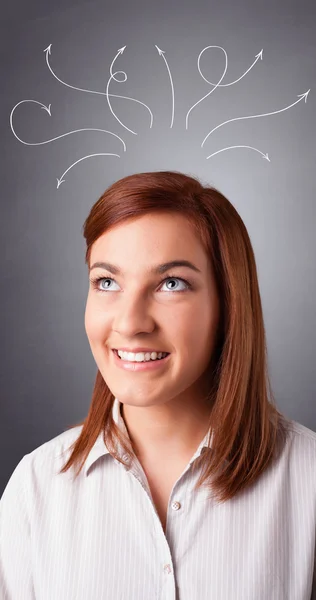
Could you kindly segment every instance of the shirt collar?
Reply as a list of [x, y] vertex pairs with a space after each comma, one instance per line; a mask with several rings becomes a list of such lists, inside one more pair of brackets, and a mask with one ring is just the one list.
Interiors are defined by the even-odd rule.
[[[103, 435], [103, 430], [99, 435], [95, 443], [89, 453], [84, 464], [83, 470], [86, 476], [88, 475], [90, 467], [102, 456], [109, 454], [109, 451], [104, 442]], [[121, 407], [122, 403], [116, 397], [113, 402], [112, 415], [114, 421], [129, 440], [128, 432], [123, 418], [121, 414]], [[190, 464], [198, 457], [205, 448], [212, 448], [213, 433], [211, 436], [210, 442], [208, 445], [209, 431], [208, 431], [199, 445], [196, 451], [190, 460]], [[124, 451], [118, 441], [118, 451], [120, 456], [122, 456]]]
[[[101, 431], [95, 443], [89, 453], [87, 457], [83, 468], [85, 475], [88, 475], [89, 470], [93, 463], [94, 463], [102, 456], [109, 454], [109, 451], [107, 447], [104, 442], [103, 435], [103, 431]], [[112, 416], [114, 421], [122, 432], [129, 438], [125, 423], [120, 410], [122, 404], [116, 397], [113, 403], [112, 412]], [[120, 455], [122, 455], [121, 444], [118, 441], [118, 450]]]

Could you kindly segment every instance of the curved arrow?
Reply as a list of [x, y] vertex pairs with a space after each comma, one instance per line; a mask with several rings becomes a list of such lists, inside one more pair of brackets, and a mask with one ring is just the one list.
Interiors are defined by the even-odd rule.
[[[212, 93], [218, 87], [227, 87], [232, 85], [236, 83], [242, 79], [254, 66], [259, 59], [259, 57], [262, 61], [263, 48], [256, 56], [256, 59], [248, 69], [236, 80], [226, 84], [220, 84], [226, 72], [227, 68], [227, 54], [223, 47], [215, 46], [209, 46], [204, 48], [200, 54], [198, 58], [198, 69], [201, 76], [208, 84], [216, 86], [211, 91], [195, 104], [191, 107], [187, 114], [186, 119], [186, 130], [188, 127], [188, 116], [192, 109], [203, 100]], [[205, 50], [210, 48], [218, 48], [224, 51], [225, 57], [225, 67], [224, 72], [221, 78], [217, 84], [215, 84], [204, 77], [203, 73], [201, 72], [200, 65], [200, 60], [202, 55]]]
[[71, 131], [51, 139], [40, 142], [32, 143], [26, 142], [20, 138], [18, 136], [15, 131], [13, 127], [13, 114], [15, 110], [19, 105], [23, 103], [30, 102], [35, 103], [40, 105], [42, 109], [46, 110], [50, 117], [51, 115], [51, 103], [47, 106], [39, 101], [33, 100], [22, 100], [14, 106], [11, 112], [10, 117], [10, 123], [11, 129], [15, 137], [23, 144], [33, 146], [46, 144], [77, 132], [86, 131], [98, 131], [108, 133], [114, 136], [119, 139], [122, 143], [124, 148], [124, 153], [126, 150], [126, 145], [122, 138], [116, 134], [107, 130], [100, 129], [94, 128], [84, 128]]
[[306, 100], [308, 95], [310, 91], [310, 88], [306, 93], [298, 95], [299, 100], [296, 101], [290, 105], [282, 109], [268, 113], [261, 114], [257, 115], [247, 116], [234, 118], [226, 121], [220, 124], [211, 130], [204, 139], [201, 145], [202, 148], [204, 144], [207, 139], [215, 130], [228, 123], [234, 121], [252, 118], [256, 118], [275, 114], [280, 113], [290, 108], [298, 103], [304, 98], [306, 104]]
[[81, 158], [68, 167], [65, 172], [64, 172], [60, 178], [57, 178], [57, 190], [60, 186], [62, 182], [63, 184], [64, 180], [63, 178], [70, 169], [83, 160], [84, 160], [91, 157], [104, 155], [109, 156], [116, 156], [120, 158], [120, 156], [116, 154], [108, 153], [95, 153], [97, 154], [93, 154], [85, 156]]
[[[75, 90], [84, 92], [89, 93], [101, 95], [107, 95], [106, 92], [102, 92], [81, 88], [71, 85], [65, 82], [58, 77], [53, 71], [49, 62], [49, 55], [51, 54], [51, 50], [52, 44], [50, 44], [44, 51], [46, 54], [46, 62], [49, 69], [53, 76], [62, 84], [70, 88]], [[140, 104], [146, 108], [149, 112], [151, 116], [151, 123], [150, 127], [152, 127], [153, 116], [152, 112], [148, 106], [142, 102], [136, 99], [129, 97], [113, 94], [108, 94], [108, 96], [120, 98], [129, 100]]]
[[229, 83], [223, 84], [215, 84], [205, 78], [202, 73], [199, 67], [198, 65], [198, 67], [200, 74], [204, 80], [208, 83], [212, 85], [217, 85], [217, 87], [227, 87], [233, 85], [241, 80], [255, 65], [259, 59], [259, 57], [262, 61], [263, 50], [263, 48], [255, 57], [256, 59], [246, 71], [237, 79]]
[[268, 156], [268, 153], [265, 154], [256, 148], [250, 146], [244, 145], [235, 145], [237, 146], [232, 146], [224, 148], [208, 156], [207, 159], [208, 159], [219, 153], [230, 149], [237, 148], [248, 148], [253, 150], [261, 154], [263, 158], [270, 162], [270, 160]]
[[[106, 94], [108, 105], [110, 109], [111, 112], [115, 118], [120, 124], [123, 127], [135, 135], [137, 135], [137, 133], [130, 129], [122, 123], [113, 110], [109, 99], [109, 92], [108, 94], [109, 85], [112, 79], [116, 81], [121, 83], [126, 81], [127, 79], [127, 74], [123, 71], [116, 71], [113, 75], [113, 67], [114, 63], [119, 55], [123, 53], [126, 47], [125, 45], [124, 47], [120, 48], [117, 53], [110, 66], [110, 77], [107, 83], [106, 90]], [[122, 73], [125, 78], [126, 79], [120, 80], [115, 77], [118, 73]]]
[[216, 88], [217, 88], [224, 77], [226, 73], [227, 69], [227, 64], [228, 60], [227, 55], [225, 49], [219, 46], [208, 46], [202, 50], [198, 58], [198, 67], [199, 71], [203, 78], [207, 81], [202, 74], [200, 70], [199, 65], [200, 59], [204, 51], [210, 48], [218, 48], [222, 50], [224, 52], [225, 56], [225, 68], [223, 73], [219, 81], [211, 91], [209, 92], [202, 98], [191, 107], [188, 112], [186, 116], [186, 129], [188, 129], [188, 117], [191, 111], [201, 102], [212, 93], [214, 92]]
[[174, 119], [174, 89], [173, 82], [169, 66], [166, 59], [164, 55], [166, 51], [162, 51], [156, 44], [155, 46], [160, 56], [162, 56], [165, 62], [169, 75], [171, 87], [172, 95], [172, 114], [170, 128], [172, 128]]

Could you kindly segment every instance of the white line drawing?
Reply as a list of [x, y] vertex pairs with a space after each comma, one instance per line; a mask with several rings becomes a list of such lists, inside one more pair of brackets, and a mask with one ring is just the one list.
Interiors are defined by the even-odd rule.
[[18, 137], [13, 127], [13, 114], [15, 110], [20, 104], [28, 102], [39, 104], [43, 110], [44, 109], [51, 117], [51, 103], [47, 106], [39, 101], [28, 99], [19, 102], [15, 105], [11, 112], [10, 117], [10, 123], [11, 129], [15, 137], [23, 144], [33, 146], [46, 144], [77, 132], [86, 131], [96, 131], [108, 133], [114, 136], [120, 140], [123, 144], [124, 152], [126, 152], [126, 145], [124, 141], [121, 137], [114, 133], [107, 130], [94, 128], [84, 128], [71, 131], [51, 139], [45, 141], [33, 143], [26, 142]]
[[227, 123], [239, 120], [262, 117], [280, 113], [290, 108], [300, 102], [304, 98], [306, 104], [307, 97], [310, 91], [310, 88], [308, 91], [303, 94], [300, 94], [296, 96], [300, 99], [290, 105], [282, 109], [268, 113], [267, 113], [256, 115], [247, 116], [230, 119], [220, 124], [211, 130], [204, 139], [201, 145], [202, 148], [204, 144], [208, 137], [216, 130]]
[[[206, 95], [195, 103], [188, 111], [186, 117], [186, 129], [188, 129], [188, 119], [189, 115], [194, 108], [205, 99], [214, 92], [217, 87], [227, 87], [235, 84], [241, 80], [255, 65], [263, 56], [263, 48], [255, 57], [255, 59], [248, 69], [238, 78], [226, 84], [221, 83], [227, 71], [228, 61], [227, 53], [222, 46], [211, 45], [204, 48], [200, 53], [198, 57], [197, 64], [199, 73], [206, 83], [215, 86]], [[51, 67], [49, 60], [50, 59], [52, 43], [44, 50], [47, 65], [54, 78], [62, 84], [72, 89], [79, 91], [106, 96], [107, 102], [111, 112], [114, 117], [120, 124], [132, 134], [139, 135], [131, 129], [130, 129], [118, 118], [113, 109], [109, 98], [111, 97], [124, 99], [132, 101], [142, 105], [149, 111], [151, 117], [150, 128], [152, 128], [153, 122], [153, 114], [149, 107], [144, 103], [134, 98], [109, 93], [109, 85], [113, 79], [119, 83], [123, 83], [127, 81], [127, 75], [125, 71], [117, 71], [113, 72], [114, 65], [119, 56], [125, 51], [126, 45], [118, 49], [116, 54], [110, 65], [110, 76], [108, 80], [105, 93], [93, 90], [76, 87], [69, 84], [60, 79], [54, 72]], [[51, 104], [46, 105], [36, 100], [30, 99], [26, 99], [17, 103], [10, 112], [10, 125], [12, 132], [18, 141], [25, 145], [34, 146], [47, 144], [72, 134], [85, 131], [96, 131], [109, 134], [117, 138], [123, 144], [124, 152], [126, 152], [126, 145], [123, 139], [118, 135], [108, 130], [97, 128], [82, 128], [70, 131], [50, 139], [39, 142], [27, 142], [19, 137], [15, 131], [13, 125], [13, 116], [16, 109], [21, 105], [27, 103], [34, 103], [38, 105], [51, 116]], [[213, 48], [219, 49], [225, 54], [225, 68], [223, 73], [218, 82], [214, 83], [208, 80], [203, 74], [200, 68], [200, 64], [201, 58], [204, 52]], [[212, 129], [206, 136], [201, 144], [201, 149], [210, 135], [225, 124], [235, 121], [269, 116], [283, 112], [296, 105], [304, 99], [306, 104], [310, 89], [304, 93], [297, 95], [298, 100], [287, 106], [279, 110], [266, 113], [245, 116], [233, 118], [223, 122]], [[155, 44], [158, 53], [164, 60], [169, 75], [172, 97], [172, 108], [170, 128], [173, 128], [175, 109], [175, 98], [173, 81], [170, 69], [163, 50]], [[64, 177], [75, 165], [88, 158], [98, 156], [114, 156], [120, 158], [120, 155], [113, 153], [95, 153], [80, 158], [68, 167], [57, 181], [57, 190], [65, 180]], [[247, 145], [233, 145], [214, 152], [206, 157], [209, 159], [224, 151], [239, 148], [246, 148], [254, 151], [260, 154], [263, 159], [271, 163], [268, 153], [264, 153], [257, 148]], [[122, 80], [117, 76], [122, 75]]]
[[[120, 98], [132, 101], [140, 104], [146, 108], [149, 112], [151, 116], [151, 122], [150, 127], [152, 127], [153, 117], [152, 111], [150, 109], [146, 104], [136, 99], [130, 97], [114, 94], [107, 94], [106, 92], [102, 92], [86, 89], [80, 88], [69, 84], [60, 79], [53, 71], [49, 62], [49, 55], [51, 55], [51, 51], [52, 43], [44, 51], [46, 54], [46, 62], [49, 69], [53, 76], [62, 84], [72, 89], [89, 93]], [[127, 47], [125, 45], [124, 49]], [[136, 134], [135, 132], [131, 132]]]
[[[122, 71], [116, 71], [113, 75], [113, 66], [115, 62], [119, 55], [123, 54], [124, 51], [126, 47], [126, 45], [118, 50], [116, 55], [113, 60], [110, 66], [110, 77], [107, 83], [106, 89], [106, 93], [107, 101], [109, 107], [112, 114], [115, 118], [120, 124], [123, 127], [135, 135], [137, 135], [137, 133], [130, 129], [122, 123], [113, 110], [109, 99], [109, 92], [108, 94], [109, 85], [112, 79], [113, 79], [117, 82], [122, 83], [126, 81], [127, 80], [127, 76], [126, 72]], [[125, 79], [121, 80], [114, 77], [120, 73], [122, 73], [125, 78]]]
[[[256, 55], [255, 60], [252, 64], [239, 78], [232, 82], [225, 84], [220, 84], [225, 75], [227, 70], [228, 60], [227, 54], [224, 48], [216, 45], [208, 46], [203, 49], [199, 55], [197, 63], [198, 69], [201, 76], [208, 84], [216, 86], [202, 98], [191, 107], [188, 112], [186, 116], [186, 129], [188, 129], [188, 117], [191, 111], [202, 101], [207, 97], [214, 92], [217, 87], [227, 87], [236, 83], [242, 79], [255, 65], [260, 58], [262, 61], [263, 49]], [[223, 73], [218, 83], [216, 84], [212, 83], [212, 82], [205, 78], [200, 69], [200, 60], [202, 55], [206, 50], [212, 48], [217, 48], [223, 51], [225, 55], [225, 68]]]
[[165, 62], [168, 72], [170, 80], [171, 85], [172, 97], [172, 114], [170, 128], [172, 128], [174, 119], [174, 89], [173, 82], [169, 66], [167, 61], [164, 55], [165, 53], [165, 51], [161, 50], [156, 44], [155, 46], [160, 56], [162, 56]]
[[108, 153], [95, 153], [97, 154], [93, 154], [85, 156], [81, 158], [68, 167], [61, 176], [60, 178], [57, 178], [57, 189], [59, 188], [61, 184], [65, 181], [63, 178], [70, 169], [80, 162], [88, 158], [96, 156], [116, 156], [120, 158], [120, 155], [116, 154]]
[[271, 162], [269, 158], [268, 153], [265, 154], [258, 149], [257, 148], [246, 145], [234, 145], [236, 146], [232, 146], [224, 148], [213, 153], [206, 158], [208, 159], [214, 156], [215, 155], [227, 150], [237, 148], [248, 148], [253, 150], [261, 154], [261, 156], [269, 162]]

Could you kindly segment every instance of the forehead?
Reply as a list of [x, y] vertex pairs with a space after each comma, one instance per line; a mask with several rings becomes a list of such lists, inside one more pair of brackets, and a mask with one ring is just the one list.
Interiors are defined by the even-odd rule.
[[137, 258], [138, 263], [145, 264], [165, 259], [183, 259], [196, 260], [202, 268], [207, 261], [207, 256], [194, 228], [184, 215], [172, 213], [152, 213], [135, 218], [130, 218], [114, 226], [98, 238], [92, 246], [90, 262], [107, 259], [120, 264], [132, 262]]

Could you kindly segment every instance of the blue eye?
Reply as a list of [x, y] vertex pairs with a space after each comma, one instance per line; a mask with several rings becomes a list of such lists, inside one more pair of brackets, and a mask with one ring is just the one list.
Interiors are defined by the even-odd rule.
[[[163, 284], [166, 282], [174, 280], [181, 281], [185, 286], [185, 288], [180, 290], [176, 288], [169, 289], [166, 291], [171, 292], [174, 290], [178, 292], [182, 292], [187, 291], [187, 290], [192, 288], [192, 285], [186, 280], [182, 278], [171, 275], [169, 275], [160, 283]], [[98, 292], [102, 293], [106, 292], [110, 289], [109, 286], [106, 288], [101, 289], [99, 285], [99, 282], [104, 281], [108, 281], [112, 282], [116, 281], [113, 278], [109, 277], [95, 277], [97, 278], [92, 278], [91, 281], [93, 288], [94, 289]]]
[[167, 291], [172, 291], [175, 289], [175, 291], [184, 291], [189, 287], [189, 283], [187, 282], [183, 279], [178, 277], [173, 277], [171, 276], [167, 278], [162, 282], [163, 284], [168, 282], [170, 281], [174, 281], [176, 280], [181, 282], [185, 284], [186, 288], [181, 290], [175, 288], [168, 289]]

